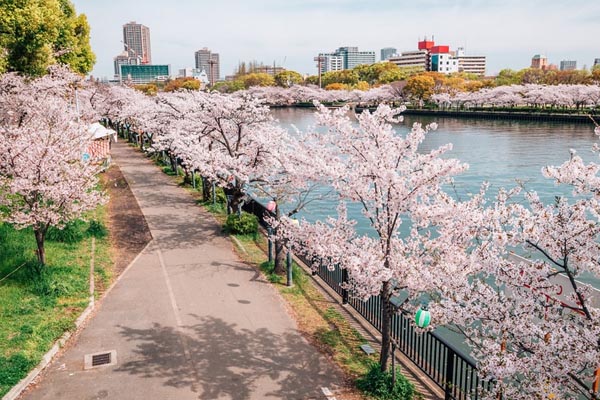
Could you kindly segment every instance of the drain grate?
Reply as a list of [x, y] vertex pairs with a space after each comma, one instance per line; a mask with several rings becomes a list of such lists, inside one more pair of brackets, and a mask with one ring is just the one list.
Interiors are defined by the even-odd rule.
[[111, 354], [110, 352], [108, 353], [104, 353], [92, 356], [92, 367], [100, 366], [101, 365], [110, 364], [111, 360]]
[[88, 369], [116, 365], [117, 363], [117, 354], [115, 349], [110, 351], [104, 351], [91, 354], [84, 355], [84, 369]]

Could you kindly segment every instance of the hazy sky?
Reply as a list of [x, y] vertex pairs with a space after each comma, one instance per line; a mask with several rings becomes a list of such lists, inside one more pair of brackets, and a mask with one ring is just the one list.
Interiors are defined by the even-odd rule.
[[87, 14], [91, 27], [91, 43], [98, 59], [93, 74], [97, 77], [113, 77], [113, 57], [122, 51], [122, 25], [132, 20], [150, 27], [153, 64], [171, 64], [173, 74], [180, 68], [194, 66], [194, 51], [206, 46], [221, 56], [221, 76], [231, 74], [238, 62], [254, 60], [312, 74], [317, 73], [313, 57], [320, 52], [327, 52], [343, 46], [358, 46], [360, 50], [375, 50], [378, 60], [381, 47], [394, 47], [401, 51], [416, 49], [419, 38], [434, 36], [436, 43], [450, 45], [451, 50], [462, 45], [468, 54], [488, 56], [487, 73], [491, 75], [504, 68], [520, 69], [529, 66], [532, 55], [539, 53], [547, 55], [551, 63], [559, 64], [562, 59], [576, 60], [578, 68], [591, 67], [595, 58], [600, 58], [600, 0], [457, 0], [376, 0], [159, 0], [72, 0], [78, 12]]

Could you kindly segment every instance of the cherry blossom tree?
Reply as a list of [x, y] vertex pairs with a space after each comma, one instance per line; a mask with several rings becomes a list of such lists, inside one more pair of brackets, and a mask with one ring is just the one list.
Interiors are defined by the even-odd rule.
[[29, 82], [13, 74], [0, 76], [0, 85], [3, 89], [0, 95], [0, 108], [5, 111], [0, 119], [0, 203], [5, 221], [13, 224], [18, 228], [32, 227], [36, 238], [38, 262], [43, 266], [46, 262], [44, 244], [46, 233], [50, 226], [62, 227], [67, 222], [80, 217], [84, 213], [102, 203], [104, 197], [96, 188], [97, 181], [96, 177], [97, 167], [85, 162], [82, 158], [92, 140], [87, 130], [87, 122], [79, 112], [74, 85], [80, 78], [64, 71], [54, 70], [47, 75]]
[[344, 201], [338, 208], [338, 217], [312, 224], [305, 221], [297, 229], [287, 220], [284, 231], [296, 250], [311, 256], [319, 256], [328, 267], [340, 266], [348, 271], [353, 295], [365, 299], [377, 294], [381, 295], [382, 327], [382, 345], [380, 360], [382, 371], [387, 369], [391, 343], [391, 317], [396, 310], [390, 299], [401, 291], [407, 291], [411, 300], [432, 286], [420, 276], [436, 274], [450, 279], [460, 274], [445, 260], [453, 258], [449, 254], [464, 254], [440, 246], [438, 254], [448, 253], [448, 258], [424, 252], [424, 246], [433, 244], [429, 231], [431, 219], [423, 218], [431, 207], [445, 208], [451, 204], [441, 191], [441, 185], [450, 181], [452, 176], [464, 170], [466, 166], [453, 159], [445, 159], [440, 157], [451, 148], [451, 144], [428, 152], [419, 152], [419, 147], [430, 128], [415, 124], [405, 138], [395, 133], [391, 123], [399, 121], [393, 117], [399, 112], [381, 104], [374, 113], [364, 112], [357, 116], [359, 126], [354, 126], [347, 114], [348, 108], [332, 111], [320, 106], [317, 122], [328, 130], [321, 134], [323, 147], [331, 152], [330, 162], [326, 171], [341, 199], [360, 206], [364, 217], [369, 221], [373, 235], [359, 234], [356, 228], [356, 222], [348, 218]]
[[[543, 175], [559, 184], [573, 185], [572, 199], [557, 197], [554, 204], [543, 204], [536, 192], [527, 192], [521, 197], [522, 189], [502, 190], [488, 207], [482, 202], [468, 204], [472, 209], [457, 220], [437, 220], [448, 231], [471, 231], [474, 239], [462, 269], [470, 272], [460, 285], [438, 287], [438, 301], [430, 306], [433, 317], [441, 323], [454, 327], [465, 336], [477, 361], [480, 376], [495, 383], [493, 392], [484, 393], [484, 398], [495, 399], [499, 395], [512, 399], [551, 398], [576, 398], [579, 392], [597, 399], [598, 393], [591, 393], [590, 387], [600, 365], [600, 292], [589, 283], [589, 279], [600, 279], [600, 221], [598, 163], [586, 163], [572, 151], [570, 159], [560, 166], [543, 168]], [[515, 250], [525, 251], [526, 258], [514, 255]]]

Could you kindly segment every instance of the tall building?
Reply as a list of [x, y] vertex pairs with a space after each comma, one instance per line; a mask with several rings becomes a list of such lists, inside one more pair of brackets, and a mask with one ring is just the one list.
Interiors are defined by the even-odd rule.
[[209, 78], [210, 83], [213, 84], [220, 80], [220, 61], [218, 53], [213, 53], [207, 48], [205, 47], [195, 52], [195, 63], [196, 69], [200, 70], [204, 70]]
[[381, 61], [385, 61], [389, 59], [391, 57], [397, 55], [397, 48], [388, 47], [380, 49]]
[[548, 65], [548, 60], [546, 56], [538, 54], [537, 54], [532, 57], [531, 64], [531, 68], [534, 69], [540, 69], [544, 70], [547, 69]]
[[560, 70], [563, 71], [569, 71], [576, 70], [577, 68], [577, 61], [573, 60], [563, 60], [561, 61], [560, 62]]
[[351, 69], [359, 65], [366, 64], [374, 64], [376, 60], [376, 56], [374, 51], [359, 51], [357, 47], [341, 47], [332, 53], [320, 53], [318, 57], [323, 57], [325, 61], [320, 64], [322, 73], [332, 71]]
[[130, 57], [139, 58], [139, 64], [143, 65], [152, 63], [151, 58], [151, 52], [150, 33], [149, 28], [141, 24], [134, 22], [129, 22], [123, 26], [123, 41], [126, 53], [127, 51]]
[[593, 65], [596, 66], [596, 65], [600, 65], [600, 58], [595, 58], [594, 61]]

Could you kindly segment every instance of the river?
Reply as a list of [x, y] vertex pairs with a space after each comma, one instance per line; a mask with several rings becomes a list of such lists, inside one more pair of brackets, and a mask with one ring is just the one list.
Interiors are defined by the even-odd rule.
[[[593, 131], [593, 124], [570, 124], [541, 122], [440, 118], [405, 116], [403, 122], [395, 127], [398, 134], [405, 134], [415, 122], [420, 122], [424, 125], [436, 121], [439, 128], [428, 135], [422, 146], [423, 152], [448, 143], [453, 143], [453, 149], [445, 155], [469, 164], [469, 169], [455, 178], [456, 195], [464, 199], [471, 193], [477, 193], [482, 183], [486, 180], [490, 185], [489, 193], [492, 197], [499, 188], [513, 188], [520, 180], [527, 189], [536, 191], [545, 203], [551, 203], [557, 195], [570, 197], [571, 189], [567, 186], [556, 186], [553, 181], [543, 177], [541, 170], [546, 165], [560, 165], [570, 157], [569, 149], [574, 149], [585, 161], [598, 161], [597, 156], [590, 150], [598, 140]], [[272, 110], [273, 115], [283, 127], [290, 129], [294, 126], [302, 131], [308, 129], [315, 124], [314, 109], [294, 108], [282, 108]], [[331, 200], [312, 203], [299, 217], [312, 221], [336, 215], [336, 201]], [[359, 204], [348, 205], [349, 215], [358, 221], [357, 227], [360, 233], [369, 234], [368, 222], [361, 217]], [[593, 284], [596, 288], [600, 288], [600, 281], [591, 276], [585, 276], [582, 280]]]

